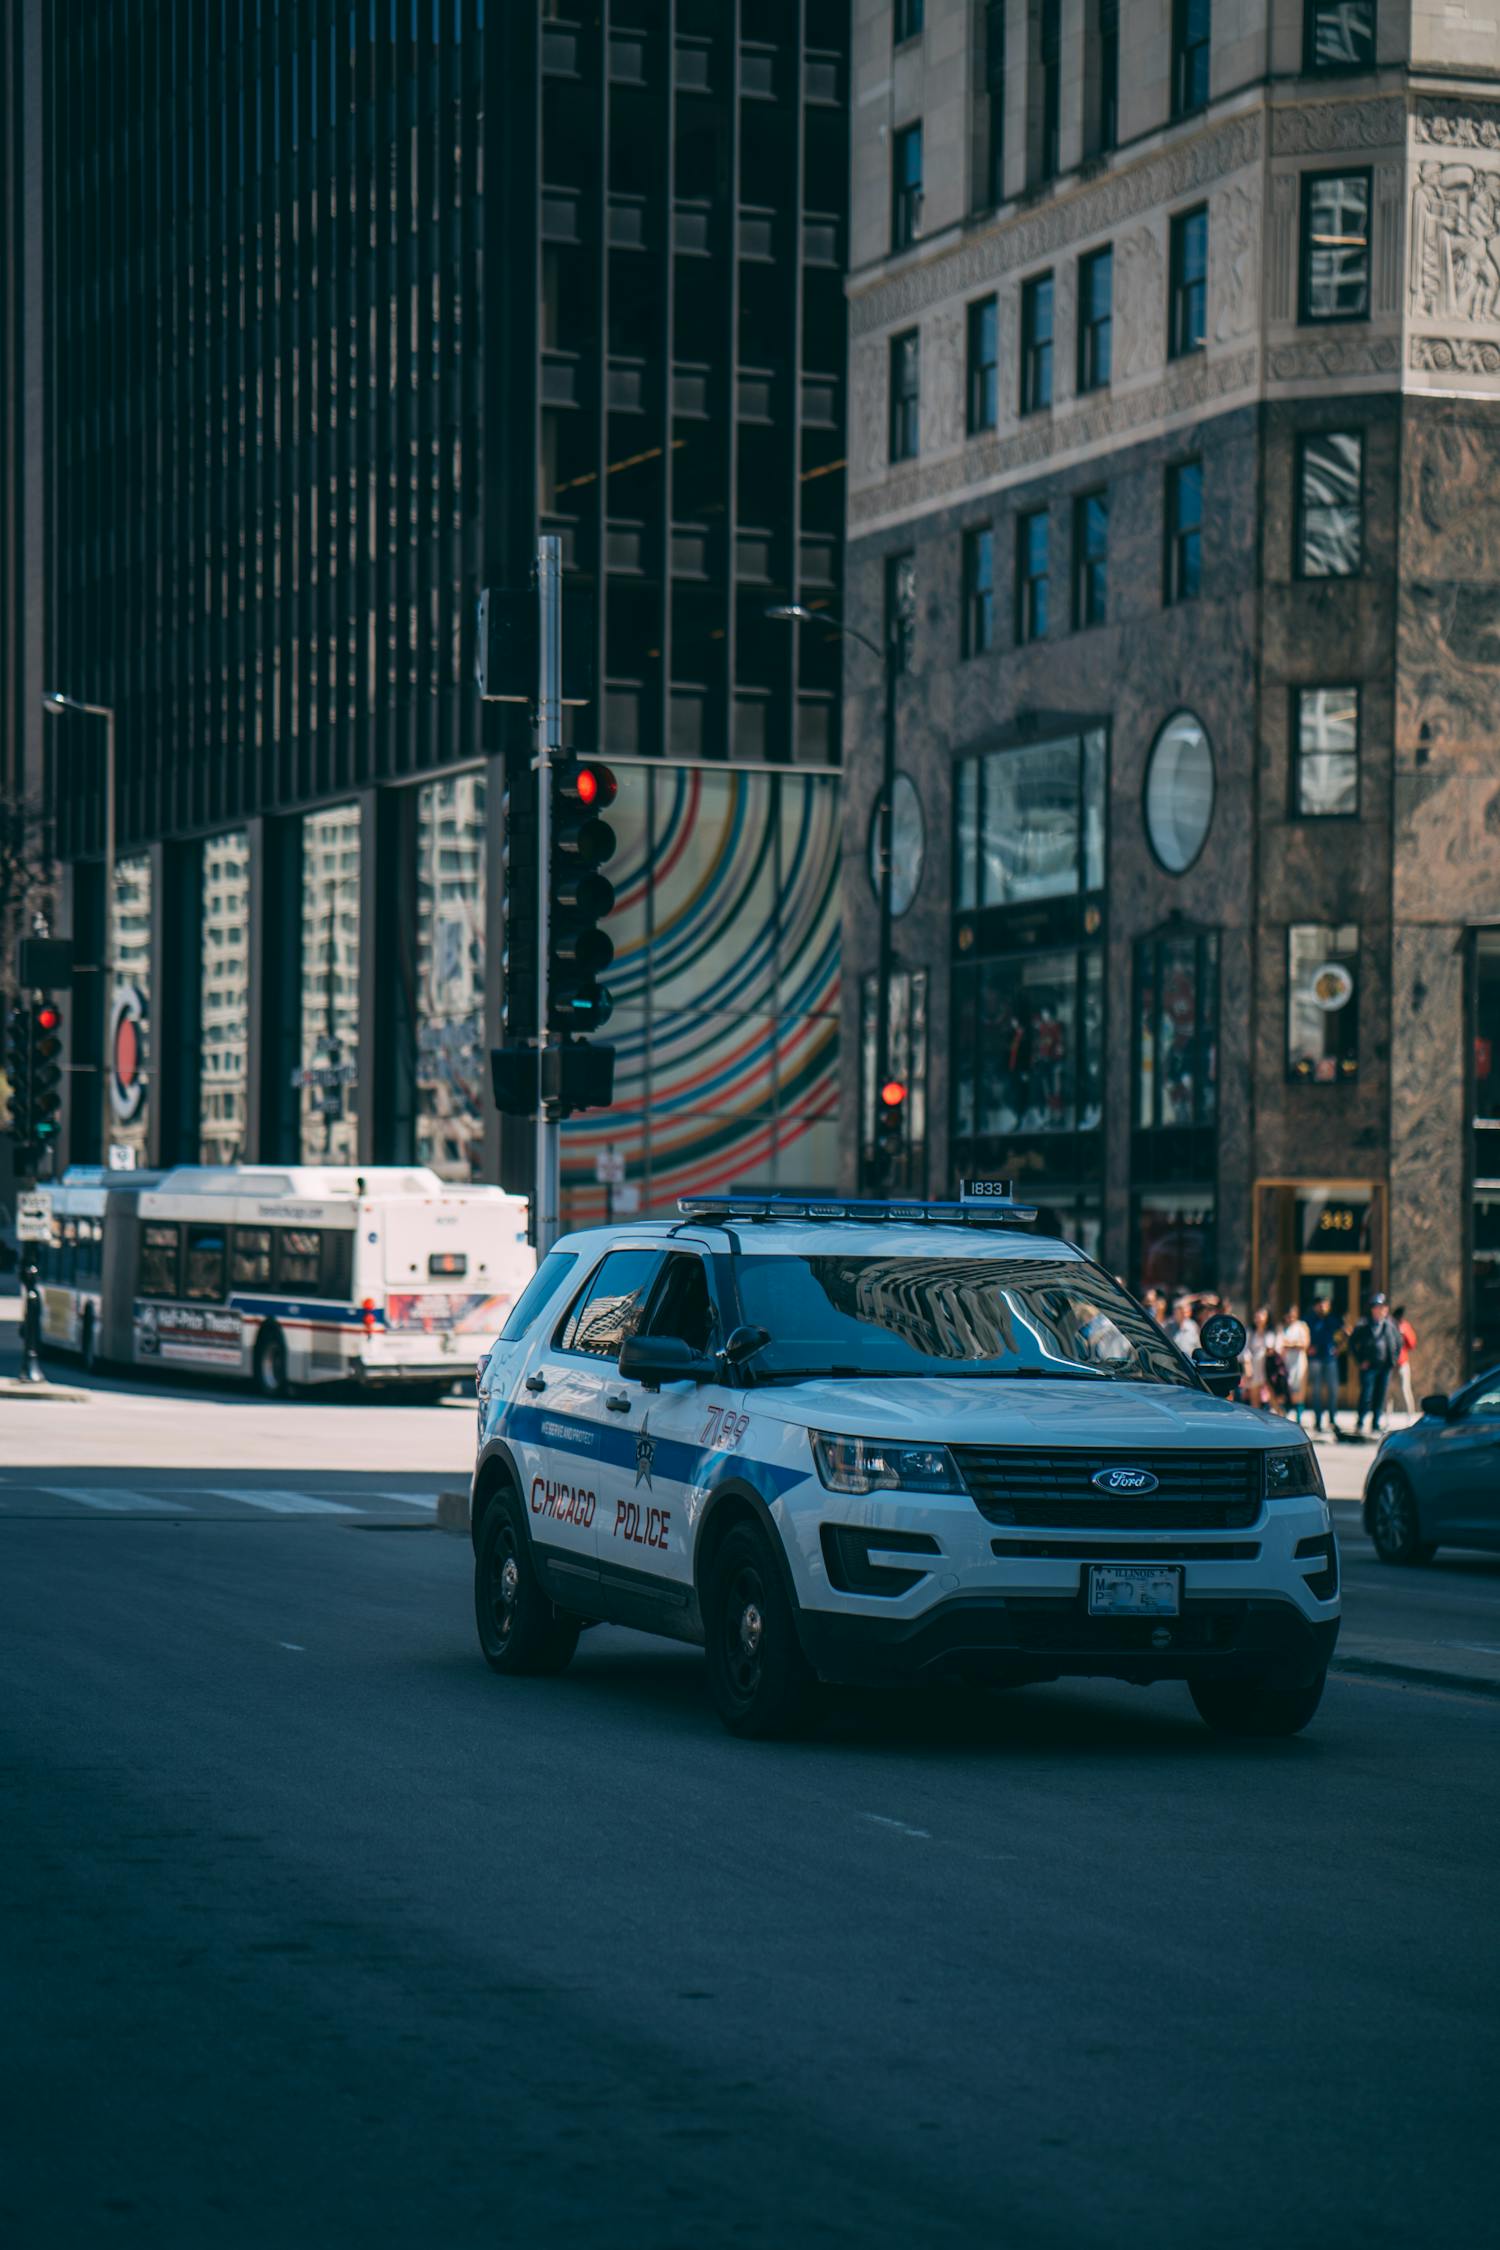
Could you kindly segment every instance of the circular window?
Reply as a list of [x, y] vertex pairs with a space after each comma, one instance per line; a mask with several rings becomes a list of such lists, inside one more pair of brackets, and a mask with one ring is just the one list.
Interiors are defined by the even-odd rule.
[[1212, 820], [1216, 780], [1211, 747], [1201, 722], [1189, 711], [1179, 711], [1166, 722], [1156, 738], [1147, 767], [1144, 810], [1148, 840], [1157, 859], [1168, 872], [1179, 875], [1191, 867], [1203, 848]]
[[[891, 913], [898, 918], [906, 913], [912, 904], [921, 880], [925, 856], [925, 824], [916, 787], [907, 773], [898, 772], [894, 778], [892, 802], [892, 846]], [[871, 886], [878, 901], [881, 891], [881, 807], [878, 797], [871, 823], [869, 843], [869, 866]]]

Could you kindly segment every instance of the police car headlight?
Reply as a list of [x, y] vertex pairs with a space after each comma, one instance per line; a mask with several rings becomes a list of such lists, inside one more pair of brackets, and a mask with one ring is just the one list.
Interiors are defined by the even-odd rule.
[[1303, 1446], [1292, 1450], [1269, 1452], [1264, 1455], [1264, 1492], [1267, 1499], [1307, 1495], [1323, 1496], [1324, 1490], [1320, 1469], [1315, 1455], [1310, 1447]]
[[948, 1450], [942, 1446], [906, 1445], [813, 1431], [809, 1433], [815, 1462], [821, 1482], [832, 1491], [859, 1495], [881, 1490], [960, 1493], [964, 1489]]

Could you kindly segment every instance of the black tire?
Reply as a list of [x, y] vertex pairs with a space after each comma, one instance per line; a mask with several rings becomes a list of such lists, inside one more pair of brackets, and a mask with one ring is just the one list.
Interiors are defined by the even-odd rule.
[[493, 1498], [482, 1520], [475, 1558], [475, 1615], [481, 1649], [490, 1667], [501, 1674], [550, 1676], [561, 1673], [573, 1659], [581, 1620], [557, 1609], [548, 1598], [535, 1569], [519, 1505], [511, 1492], [503, 1491]]
[[1411, 1566], [1428, 1563], [1436, 1552], [1436, 1543], [1423, 1541], [1416, 1500], [1406, 1479], [1396, 1468], [1381, 1469], [1372, 1484], [1367, 1511], [1369, 1533], [1378, 1558], [1386, 1564]]
[[285, 1341], [275, 1323], [263, 1326], [255, 1347], [253, 1365], [255, 1388], [264, 1398], [285, 1400], [290, 1394]]
[[769, 1739], [794, 1733], [804, 1724], [812, 1708], [816, 1681], [799, 1641], [794, 1608], [765, 1535], [748, 1522], [730, 1530], [710, 1567], [703, 1608], [709, 1687], [714, 1704], [727, 1730], [740, 1737]]
[[1273, 1687], [1262, 1681], [1189, 1681], [1190, 1692], [1201, 1718], [1217, 1732], [1240, 1737], [1290, 1737], [1305, 1728], [1318, 1709], [1326, 1679], [1326, 1669], [1305, 1686], [1290, 1689]]

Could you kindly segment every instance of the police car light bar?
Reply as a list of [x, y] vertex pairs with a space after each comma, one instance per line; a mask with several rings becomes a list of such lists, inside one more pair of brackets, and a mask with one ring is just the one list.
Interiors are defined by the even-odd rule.
[[881, 1224], [1028, 1225], [1036, 1221], [1037, 1208], [1015, 1202], [999, 1183], [986, 1184], [984, 1194], [959, 1201], [923, 1201], [737, 1196], [684, 1197], [678, 1201], [681, 1217], [702, 1222], [795, 1219], [813, 1223], [852, 1221]]

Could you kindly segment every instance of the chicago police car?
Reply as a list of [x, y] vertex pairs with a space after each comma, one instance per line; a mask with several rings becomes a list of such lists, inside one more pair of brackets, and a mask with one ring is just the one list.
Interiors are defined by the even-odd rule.
[[479, 1433], [472, 1501], [477, 1626], [485, 1658], [500, 1673], [560, 1672], [586, 1623], [608, 1621], [704, 1645], [712, 1697], [731, 1731], [760, 1736], [793, 1728], [817, 1684], [962, 1677], [1018, 1684], [1075, 1675], [1186, 1683], [1205, 1721], [1232, 1734], [1293, 1734], [1315, 1713], [1339, 1627], [1338, 1560], [1315, 1454], [1280, 1420], [1231, 1402], [1244, 1327], [1220, 1315], [1191, 1364], [1108, 1274], [1072, 1244], [1032, 1232], [1033, 1213], [998, 1192], [956, 1205], [719, 1198], [683, 1203], [681, 1218], [565, 1236], [543, 1261], [479, 1372]]

